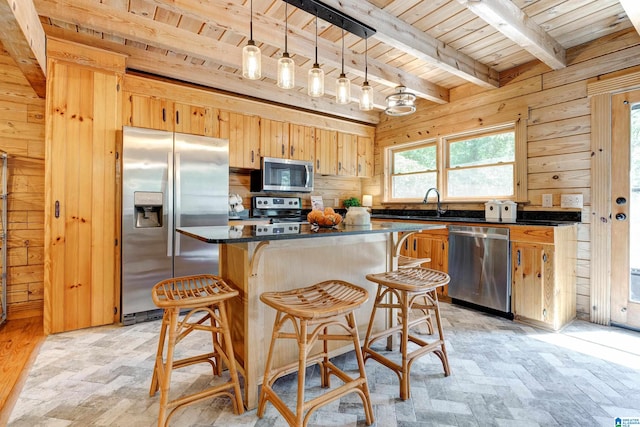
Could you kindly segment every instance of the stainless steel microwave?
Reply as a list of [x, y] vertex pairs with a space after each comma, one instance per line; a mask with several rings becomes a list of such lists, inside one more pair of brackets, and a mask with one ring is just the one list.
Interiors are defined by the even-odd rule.
[[291, 192], [309, 192], [313, 191], [314, 176], [313, 163], [308, 161], [263, 157], [261, 161], [261, 169], [252, 171], [251, 176], [251, 191], [268, 191]]

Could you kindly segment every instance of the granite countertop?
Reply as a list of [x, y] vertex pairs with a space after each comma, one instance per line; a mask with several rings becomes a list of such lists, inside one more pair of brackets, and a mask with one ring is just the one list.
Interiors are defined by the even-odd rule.
[[573, 225], [581, 222], [581, 212], [567, 211], [556, 212], [544, 211], [530, 211], [532, 212], [519, 211], [515, 222], [503, 222], [487, 221], [484, 217], [484, 211], [448, 211], [444, 214], [438, 217], [434, 210], [395, 210], [373, 209], [371, 216], [372, 220], [391, 220], [424, 221], [462, 223], [472, 223], [492, 225], [497, 224], [524, 225], [543, 226], [556, 226]]
[[445, 225], [404, 222], [387, 222], [377, 221], [365, 226], [349, 226], [342, 224], [332, 228], [318, 228], [309, 224], [289, 223], [258, 225], [201, 226], [193, 227], [180, 227], [176, 230], [183, 234], [208, 243], [234, 243], [273, 240], [284, 240], [306, 238], [366, 234], [415, 231], [445, 228]]

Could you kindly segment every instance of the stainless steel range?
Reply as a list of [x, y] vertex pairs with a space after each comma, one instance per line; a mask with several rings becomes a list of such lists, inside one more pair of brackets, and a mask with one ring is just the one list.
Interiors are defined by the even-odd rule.
[[272, 224], [288, 222], [291, 223], [307, 223], [307, 219], [303, 212], [301, 198], [297, 197], [282, 197], [260, 196], [254, 196], [252, 202], [251, 217], [258, 218], [269, 219]]

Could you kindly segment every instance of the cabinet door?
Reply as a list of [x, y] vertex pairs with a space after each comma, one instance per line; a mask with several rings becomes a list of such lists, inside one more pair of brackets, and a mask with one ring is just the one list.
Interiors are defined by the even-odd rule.
[[356, 135], [339, 132], [337, 137], [338, 141], [338, 175], [343, 176], [357, 176], [357, 137]]
[[373, 142], [371, 138], [367, 137], [358, 136], [357, 147], [357, 177], [373, 177]]
[[289, 127], [287, 123], [262, 118], [260, 121], [260, 154], [265, 157], [290, 158]]
[[[430, 236], [419, 233], [416, 234], [415, 257], [420, 258], [428, 258], [432, 261], [420, 265], [423, 267], [432, 269], [448, 273], [448, 236]], [[448, 285], [446, 285], [437, 289], [440, 295], [447, 295]]]
[[289, 124], [289, 130], [290, 146], [289, 155], [291, 159], [309, 161], [314, 162], [315, 158], [315, 147], [316, 143], [315, 128], [307, 126], [295, 124]]
[[118, 89], [122, 76], [49, 60], [47, 81], [51, 83], [47, 98], [47, 120], [45, 173], [47, 185], [45, 191], [45, 302], [44, 325], [46, 334], [113, 323], [117, 300], [119, 269], [117, 242], [118, 208], [116, 166], [116, 132], [122, 129], [122, 99]]
[[174, 105], [175, 114], [174, 115], [174, 129], [176, 132], [190, 134], [206, 136], [214, 136], [214, 116], [213, 109], [210, 107], [197, 106], [175, 102]]
[[169, 131], [174, 131], [174, 105], [172, 101], [166, 99], [136, 94], [128, 94], [128, 101], [125, 105], [125, 123], [131, 126]]
[[260, 157], [259, 153], [260, 141], [260, 118], [256, 116], [246, 116], [241, 114], [221, 110], [218, 115], [220, 136], [229, 140], [229, 166], [233, 167], [249, 169], [257, 169], [260, 165]]
[[316, 129], [316, 173], [328, 175], [337, 175], [337, 133], [338, 132], [324, 129]]
[[553, 323], [553, 289], [554, 285], [553, 270], [553, 257], [554, 249], [553, 245], [542, 245], [517, 242], [512, 242], [512, 308], [514, 315], [518, 318], [524, 318], [549, 323]]

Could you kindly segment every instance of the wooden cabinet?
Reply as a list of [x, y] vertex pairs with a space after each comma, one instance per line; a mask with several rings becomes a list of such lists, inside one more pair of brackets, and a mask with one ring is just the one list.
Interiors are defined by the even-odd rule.
[[337, 171], [338, 175], [343, 176], [351, 176], [355, 177], [357, 174], [357, 158], [358, 146], [357, 135], [340, 132], [337, 133], [337, 145], [338, 153], [337, 158], [338, 162]]
[[172, 101], [168, 99], [138, 94], [129, 93], [125, 94], [124, 117], [124, 123], [131, 126], [206, 136], [218, 136], [215, 110], [211, 107], [191, 105]]
[[[428, 258], [432, 261], [421, 264], [422, 267], [434, 269], [448, 273], [448, 229], [444, 228], [415, 233], [407, 238], [401, 250], [401, 254], [415, 258]], [[439, 289], [440, 295], [447, 295], [448, 285]]]
[[229, 167], [248, 169], [260, 169], [260, 117], [220, 110], [218, 115], [219, 127], [219, 136], [229, 140]]
[[[125, 65], [123, 56], [48, 38], [47, 55], [47, 72], [45, 180], [45, 220], [44, 329], [47, 334], [113, 323], [119, 319], [119, 214], [116, 136], [122, 127], [122, 96], [120, 91]], [[70, 52], [90, 63], [91, 67], [67, 62]]]
[[289, 158], [297, 160], [302, 160], [314, 162], [315, 161], [316, 129], [312, 127], [295, 124], [289, 124], [289, 137], [290, 149]]
[[512, 310], [516, 320], [553, 330], [559, 330], [576, 316], [576, 297], [575, 276], [577, 249], [576, 226], [550, 227], [511, 227], [512, 255]]
[[368, 137], [358, 136], [357, 139], [357, 177], [373, 177], [373, 153], [374, 147], [372, 138]]
[[315, 173], [327, 175], [337, 175], [337, 166], [338, 150], [337, 131], [315, 128], [316, 138], [315, 154], [316, 168]]
[[219, 137], [219, 133], [217, 123], [217, 110], [211, 107], [192, 105], [174, 102], [174, 131], [180, 133], [199, 135], [206, 136]]
[[264, 157], [272, 157], [289, 159], [291, 155], [289, 124], [284, 122], [261, 118], [260, 125], [260, 154]]

